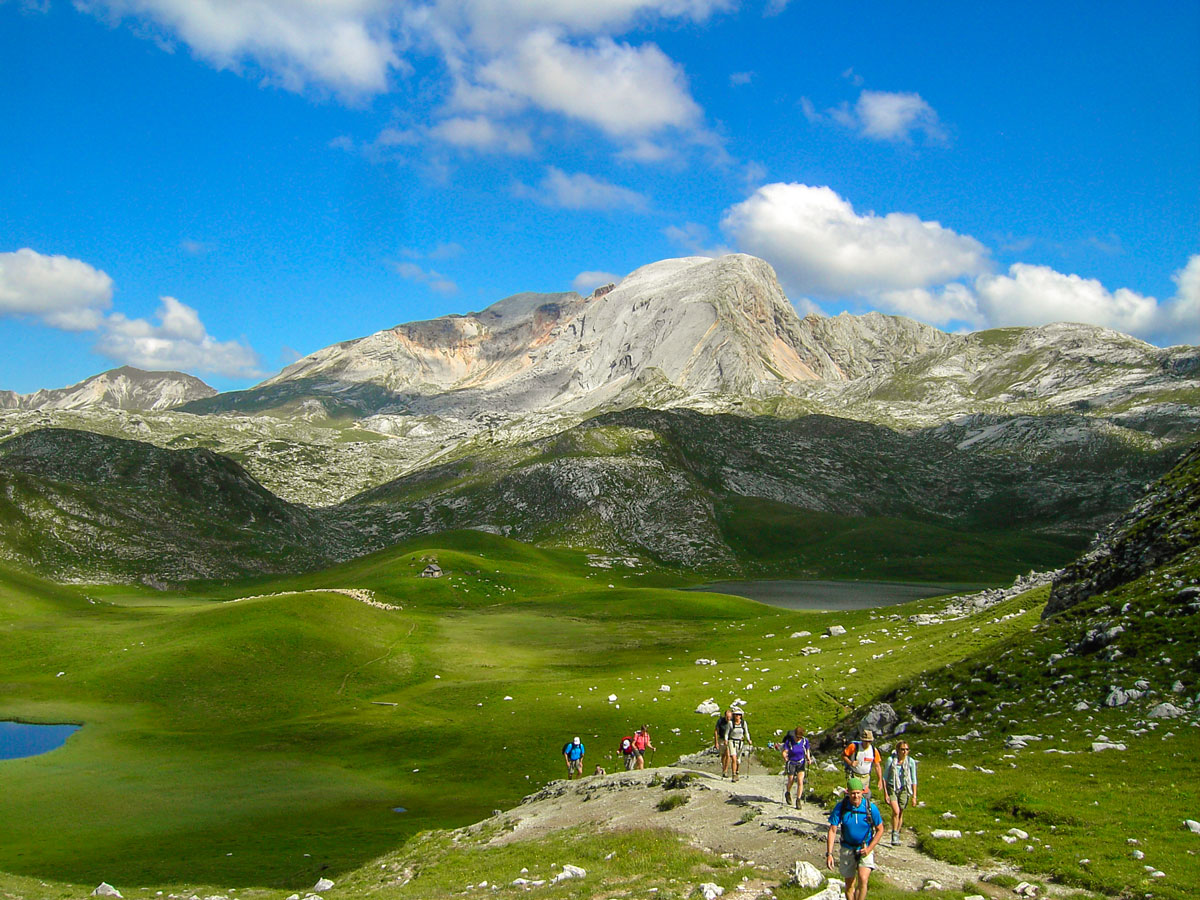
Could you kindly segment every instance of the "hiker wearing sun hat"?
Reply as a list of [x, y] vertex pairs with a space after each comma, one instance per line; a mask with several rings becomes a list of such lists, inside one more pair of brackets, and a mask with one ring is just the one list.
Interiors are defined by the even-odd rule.
[[884, 793], [884, 787], [879, 750], [875, 747], [873, 730], [863, 730], [860, 740], [853, 741], [843, 750], [843, 763], [848, 777], [857, 777], [863, 780], [866, 795], [870, 796], [871, 771], [874, 770], [880, 792]]
[[837, 858], [837, 869], [845, 880], [846, 900], [865, 900], [870, 874], [877, 866], [873, 853], [882, 836], [883, 830], [882, 817], [877, 807], [867, 796], [863, 780], [855, 775], [848, 779], [845, 796], [831, 810], [828, 821], [826, 867], [832, 870], [835, 866], [834, 846], [835, 834], [840, 834], [840, 849]]

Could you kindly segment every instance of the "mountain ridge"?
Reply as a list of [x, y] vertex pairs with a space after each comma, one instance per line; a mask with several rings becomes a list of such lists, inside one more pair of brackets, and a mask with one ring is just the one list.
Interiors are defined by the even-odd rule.
[[148, 411], [169, 409], [191, 401], [214, 396], [219, 392], [194, 376], [174, 371], [148, 371], [129, 366], [123, 366], [94, 375], [74, 385], [56, 389], [41, 389], [25, 395], [10, 391], [0, 391], [0, 409], [43, 410], [74, 410], [96, 408]]

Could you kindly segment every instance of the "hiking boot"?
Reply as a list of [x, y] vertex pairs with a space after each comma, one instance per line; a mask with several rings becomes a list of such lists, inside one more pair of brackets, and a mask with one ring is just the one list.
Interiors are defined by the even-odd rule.
[[739, 780], [738, 773], [735, 771], [732, 776], [732, 777], [731, 781], [736, 782]]
[[900, 844], [899, 833], [896, 831], [891, 831], [891, 846], [899, 846]]
[[784, 793], [785, 801], [785, 805], [790, 805], [792, 801], [791, 802], [791, 797], [790, 792], [785, 790], [785, 795]]

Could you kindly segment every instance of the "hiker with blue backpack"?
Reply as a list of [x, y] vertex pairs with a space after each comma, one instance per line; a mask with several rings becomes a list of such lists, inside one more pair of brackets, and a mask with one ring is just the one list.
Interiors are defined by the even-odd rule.
[[834, 846], [835, 834], [840, 834], [840, 848], [837, 860], [837, 869], [845, 881], [846, 900], [865, 900], [870, 874], [877, 866], [873, 853], [882, 836], [883, 830], [882, 818], [878, 809], [867, 794], [863, 780], [858, 777], [850, 777], [845, 795], [831, 810], [828, 821], [826, 867], [831, 870], [835, 867]]
[[884, 769], [885, 798], [891, 809], [891, 845], [899, 845], [904, 813], [907, 807], [916, 804], [917, 786], [917, 769], [916, 760], [910, 756], [908, 742], [902, 739], [889, 757]]
[[585, 746], [577, 735], [563, 747], [562, 753], [566, 762], [568, 779], [578, 776], [582, 776], [583, 768], [583, 758], [586, 752]]
[[786, 781], [785, 788], [785, 804], [790, 806], [792, 802], [791, 793], [792, 784], [796, 783], [795, 808], [801, 810], [803, 802], [804, 785], [806, 770], [812, 761], [810, 740], [805, 736], [805, 730], [798, 726], [793, 730], [787, 733], [781, 745], [781, 752], [785, 768]]

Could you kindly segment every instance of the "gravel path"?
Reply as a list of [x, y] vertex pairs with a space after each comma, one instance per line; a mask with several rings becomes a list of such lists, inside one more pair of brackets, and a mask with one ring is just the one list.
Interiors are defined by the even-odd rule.
[[[740, 897], [752, 897], [787, 880], [796, 861], [804, 860], [823, 870], [827, 811], [809, 802], [798, 810], [783, 803], [783, 776], [767, 772], [754, 758], [744, 761], [738, 783], [720, 776], [719, 759], [706, 753], [680, 760], [678, 765], [552, 782], [511, 810], [497, 814], [487, 822], [510, 825], [491, 841], [498, 845], [530, 840], [564, 828], [586, 824], [595, 826], [600, 836], [604, 831], [638, 827], [668, 828], [685, 835], [693, 845], [744, 862], [750, 880]], [[898, 887], [919, 890], [930, 879], [953, 891], [968, 883], [981, 885], [970, 892], [996, 897], [1014, 897], [1011, 891], [980, 883], [985, 874], [1001, 872], [1025, 881], [1033, 878], [1000, 864], [985, 868], [946, 864], [917, 851], [911, 831], [905, 833], [901, 847], [887, 845], [888, 832], [876, 853], [881, 868], [876, 872]], [[689, 802], [663, 813], [655, 807], [666, 794], [687, 793]], [[690, 782], [680, 791], [666, 791], [661, 783], [674, 776], [690, 776]], [[827, 789], [834, 774], [816, 772], [818, 787]], [[889, 821], [887, 809], [882, 810], [886, 829]]]

